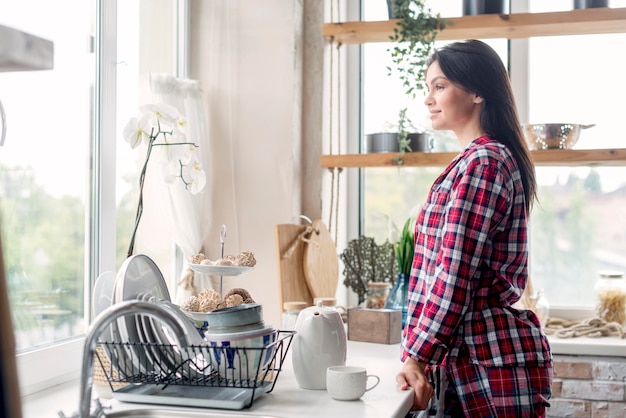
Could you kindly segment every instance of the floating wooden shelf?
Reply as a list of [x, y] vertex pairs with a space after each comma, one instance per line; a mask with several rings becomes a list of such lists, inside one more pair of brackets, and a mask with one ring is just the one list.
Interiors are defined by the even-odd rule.
[[[436, 40], [453, 40], [473, 38], [481, 39], [496, 38], [526, 38], [542, 36], [582, 35], [595, 34], [626, 33], [626, 8], [592, 8], [560, 12], [476, 15], [456, 18], [447, 18], [446, 26], [437, 36]], [[626, 166], [626, 149], [601, 149], [599, 150], [554, 150], [532, 151], [532, 158], [537, 166]], [[324, 37], [338, 44], [360, 44], [374, 42], [391, 42], [390, 38], [398, 19], [385, 21], [327, 23], [323, 25], [322, 32]], [[398, 166], [396, 162], [397, 153], [379, 154], [321, 155], [321, 166], [326, 168], [341, 167], [379, 167]], [[402, 158], [404, 166], [420, 166], [425, 167], [446, 166], [457, 153], [406, 153]]]
[[[469, 16], [454, 18], [447, 18], [447, 25], [437, 36], [436, 40], [454, 40], [472, 38], [484, 39], [493, 38], [526, 38], [530, 37], [593, 34], [626, 33], [626, 8], [592, 8], [560, 12], [540, 13], [496, 14]], [[323, 24], [322, 33], [325, 38], [330, 39], [337, 43], [350, 44], [358, 44], [374, 42], [389, 42], [398, 19], [383, 21], [329, 23]]]
[[[551, 150], [531, 151], [533, 160], [537, 166], [626, 166], [626, 149], [573, 150], [564, 150], [557, 149]], [[377, 154], [322, 155], [320, 161], [322, 168], [347, 167], [397, 167], [396, 158], [399, 153], [381, 153]], [[414, 152], [416, 153], [405, 153], [402, 158], [404, 167], [414, 166], [427, 167], [446, 166], [458, 153], [453, 152], [431, 153]]]

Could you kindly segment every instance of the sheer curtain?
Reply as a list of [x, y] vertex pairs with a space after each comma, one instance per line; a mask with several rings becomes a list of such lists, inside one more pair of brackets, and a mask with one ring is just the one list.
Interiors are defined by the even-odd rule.
[[[182, 252], [186, 261], [193, 255], [201, 252], [204, 239], [208, 233], [211, 225], [211, 211], [210, 202], [212, 187], [211, 179], [207, 178], [206, 186], [201, 193], [193, 195], [179, 182], [169, 186], [164, 197], [166, 220], [175, 242]], [[198, 80], [180, 79], [167, 74], [159, 74], [151, 73], [150, 78], [150, 87], [156, 102], [169, 104], [177, 108], [187, 118], [187, 139], [199, 145], [201, 162], [207, 176], [210, 174], [209, 166], [210, 160], [209, 156], [210, 144], [207, 132], [205, 109], [202, 100], [202, 91]], [[175, 292], [175, 301], [180, 304], [191, 294], [198, 290], [212, 287], [209, 276], [196, 274], [185, 266], [183, 270]]]

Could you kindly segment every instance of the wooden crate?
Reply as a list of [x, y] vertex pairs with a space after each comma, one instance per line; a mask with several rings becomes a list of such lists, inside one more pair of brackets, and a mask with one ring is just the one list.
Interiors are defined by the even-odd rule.
[[348, 340], [386, 344], [395, 344], [400, 342], [402, 333], [402, 312], [398, 310], [382, 309], [350, 308], [348, 311]]

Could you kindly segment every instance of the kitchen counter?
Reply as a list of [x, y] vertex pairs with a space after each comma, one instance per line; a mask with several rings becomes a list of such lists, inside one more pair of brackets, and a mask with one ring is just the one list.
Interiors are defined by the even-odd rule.
[[[348, 341], [346, 365], [366, 366], [368, 374], [377, 374], [381, 380], [378, 386], [367, 392], [359, 401], [339, 401], [332, 399], [325, 390], [305, 390], [298, 386], [292, 369], [291, 350], [289, 350], [273, 391], [254, 400], [251, 408], [240, 410], [230, 410], [208, 409], [207, 412], [224, 412], [224, 416], [233, 413], [255, 416], [260, 415], [289, 418], [296, 416], [301, 418], [314, 417], [337, 417], [337, 416], [370, 418], [404, 418], [412, 404], [412, 390], [402, 391], [396, 388], [395, 377], [401, 366], [399, 344], [388, 345]], [[176, 411], [184, 410], [197, 411], [204, 409], [121, 402], [115, 399], [105, 400], [101, 402], [108, 407], [107, 412], [151, 408]], [[78, 406], [78, 402], [58, 406], [52, 413], [44, 416], [55, 416], [56, 411], [61, 410], [67, 414], [75, 412]], [[76, 399], [78, 396], [78, 385], [76, 385]], [[31, 415], [25, 414], [25, 418], [31, 418]], [[25, 408], [31, 410], [36, 408]]]
[[[381, 378], [380, 384], [368, 392], [358, 401], [339, 401], [332, 399], [325, 390], [311, 390], [301, 389], [297, 384], [292, 368], [291, 353], [290, 349], [283, 364], [283, 369], [278, 377], [273, 391], [256, 399], [250, 408], [236, 411], [224, 410], [253, 415], [268, 415], [282, 417], [338, 417], [336, 416], [370, 418], [404, 418], [412, 404], [412, 391], [402, 391], [396, 388], [395, 376], [401, 367], [399, 344], [388, 345], [348, 341], [346, 365], [366, 366], [368, 374], [376, 374]], [[115, 411], [153, 407], [148, 405], [126, 403], [115, 400], [105, 402]], [[178, 407], [158, 406], [159, 409], [182, 409]], [[194, 410], [199, 408], [186, 408]]]

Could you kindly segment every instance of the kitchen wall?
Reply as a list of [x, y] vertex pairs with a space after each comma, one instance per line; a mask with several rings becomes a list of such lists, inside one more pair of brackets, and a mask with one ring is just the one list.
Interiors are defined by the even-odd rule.
[[249, 290], [254, 299], [263, 305], [265, 322], [280, 326], [281, 313], [274, 228], [276, 224], [297, 222], [301, 213], [315, 220], [321, 216], [321, 188], [322, 171], [319, 165], [322, 129], [321, 113], [323, 76], [323, 40], [321, 34], [323, 18], [323, 2], [316, 0], [261, 0], [253, 2], [242, 0], [192, 0], [190, 5], [191, 23], [191, 57], [189, 77], [201, 81], [208, 117], [209, 144], [212, 154], [211, 166], [208, 170], [214, 193], [212, 229], [205, 241], [204, 252], [211, 258], [220, 258], [219, 229], [223, 223], [227, 228], [225, 254], [248, 250], [255, 254], [257, 265], [253, 272], [240, 276], [223, 278], [224, 289], [243, 287]]
[[556, 355], [554, 371], [555, 376], [552, 387], [553, 395], [550, 401], [551, 406], [546, 414], [550, 417], [605, 418], [626, 417], [626, 360], [622, 357]]

